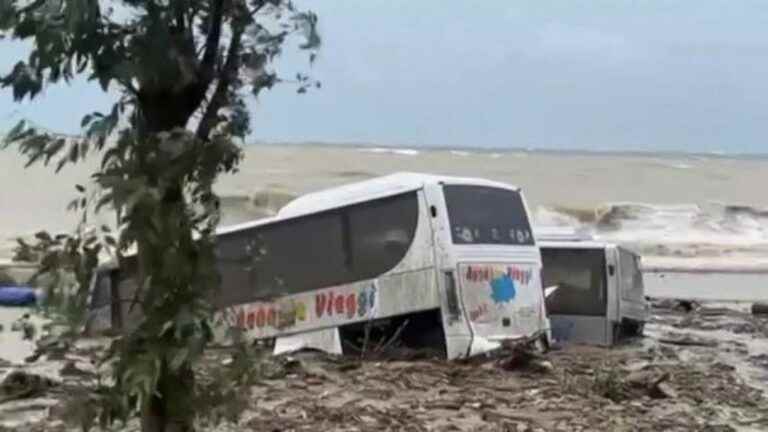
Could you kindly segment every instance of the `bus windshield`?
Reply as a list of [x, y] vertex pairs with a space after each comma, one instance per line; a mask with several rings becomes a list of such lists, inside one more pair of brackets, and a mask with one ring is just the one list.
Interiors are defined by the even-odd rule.
[[520, 193], [513, 190], [481, 186], [467, 185], [445, 185], [444, 191], [451, 228], [453, 244], [492, 244], [515, 245], [534, 245], [534, 240], [531, 230], [527, 213]]

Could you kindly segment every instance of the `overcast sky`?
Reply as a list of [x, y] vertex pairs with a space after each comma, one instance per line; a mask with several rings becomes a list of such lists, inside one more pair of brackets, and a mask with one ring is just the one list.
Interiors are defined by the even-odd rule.
[[[291, 86], [282, 86], [252, 103], [254, 140], [356, 142], [403, 146], [508, 147], [607, 150], [670, 150], [742, 152], [766, 152], [768, 132], [768, 2], [754, 0], [653, 0], [557, 1], [461, 0], [303, 0], [296, 3], [312, 8], [320, 17], [324, 46], [312, 73], [323, 82], [323, 89], [299, 97]], [[111, 97], [100, 93], [98, 85], [78, 82], [67, 88], [50, 88], [39, 102], [15, 107], [7, 90], [0, 93], [0, 128], [5, 128], [24, 115], [53, 129], [75, 132], [84, 113], [109, 108]], [[22, 48], [1, 42], [0, 67], [7, 69], [24, 53]], [[292, 76], [306, 65], [290, 55], [281, 64], [284, 75]]]

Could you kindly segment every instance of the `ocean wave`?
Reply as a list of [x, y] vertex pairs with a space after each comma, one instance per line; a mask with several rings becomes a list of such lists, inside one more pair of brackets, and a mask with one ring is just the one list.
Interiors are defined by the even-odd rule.
[[420, 154], [420, 151], [414, 149], [400, 148], [363, 148], [357, 149], [362, 152], [366, 152], [382, 154], [393, 154], [405, 156], [416, 156]]
[[473, 154], [467, 151], [455, 150], [451, 150], [450, 153], [451, 154], [455, 156], [465, 157], [467, 156], [471, 156], [469, 155]]
[[343, 171], [336, 173], [336, 176], [343, 178], [354, 178], [365, 179], [370, 178], [375, 176], [375, 173], [367, 171], [359, 171], [352, 170], [348, 171]]
[[220, 201], [222, 213], [222, 226], [240, 223], [252, 220], [275, 215], [282, 207], [297, 196], [293, 194], [279, 189], [266, 189], [256, 191], [250, 194], [235, 195], [224, 195], [220, 197]]
[[697, 204], [656, 205], [641, 203], [611, 203], [592, 208], [556, 207], [539, 207], [534, 215], [535, 225], [542, 227], [567, 227], [586, 233], [597, 239], [621, 244], [646, 257], [670, 257], [678, 259], [725, 259], [729, 262], [745, 261], [768, 257], [768, 209], [753, 206], [716, 203]]
[[691, 169], [696, 167], [690, 163], [682, 161], [666, 160], [659, 160], [658, 164], [665, 167], [683, 170]]

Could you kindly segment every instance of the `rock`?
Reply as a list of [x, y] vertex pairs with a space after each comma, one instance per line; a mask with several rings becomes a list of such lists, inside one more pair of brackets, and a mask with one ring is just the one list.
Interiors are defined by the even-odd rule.
[[34, 362], [44, 355], [46, 355], [49, 360], [59, 360], [63, 359], [65, 354], [71, 349], [71, 343], [68, 341], [58, 337], [49, 335], [41, 338], [36, 342], [37, 347], [34, 353], [25, 359], [26, 363]]
[[720, 316], [732, 314], [735, 312], [730, 309], [722, 307], [701, 307], [698, 311], [699, 314], [705, 316]]
[[665, 382], [661, 382], [653, 386], [649, 391], [649, 396], [655, 399], [659, 399], [676, 398], [678, 397], [677, 393], [669, 384]]
[[753, 303], [751, 309], [751, 313], [754, 315], [768, 315], [768, 303], [764, 302], [756, 302], [758, 303]]
[[36, 333], [36, 329], [34, 325], [30, 323], [26, 322], [25, 321], [22, 325], [23, 340], [33, 340], [35, 337]]
[[45, 392], [49, 388], [56, 386], [55, 382], [47, 378], [35, 374], [31, 374], [23, 371], [18, 370], [10, 373], [5, 377], [0, 385], [0, 403], [18, 399], [23, 399], [33, 397]]
[[671, 299], [666, 298], [662, 299], [651, 299], [650, 302], [651, 306], [656, 309], [672, 310], [684, 312], [688, 313], [698, 309], [702, 306], [697, 302], [692, 300], [678, 299]]
[[545, 373], [550, 373], [554, 372], [554, 367], [552, 363], [550, 361], [546, 360], [541, 360], [534, 363], [534, 365], [538, 372]]
[[682, 311], [688, 313], [697, 310], [701, 307], [699, 303], [695, 301], [691, 300], [677, 300], [677, 304], [674, 308], [675, 310]]
[[526, 345], [514, 346], [510, 351], [502, 353], [506, 357], [502, 357], [496, 364], [501, 368], [508, 371], [517, 370], [525, 370], [533, 372], [546, 373], [554, 370], [553, 364], [545, 359], [531, 347]]
[[750, 363], [754, 364], [754, 365], [768, 370], [768, 354], [758, 354], [760, 355], [753, 356], [749, 358]]
[[649, 370], [640, 370], [631, 373], [627, 376], [626, 381], [629, 385], [650, 397], [654, 399], [676, 398], [677, 394], [673, 388], [667, 383], [671, 376], [668, 372], [660, 375], [656, 372]]
[[654, 372], [647, 370], [640, 370], [630, 373], [626, 378], [626, 382], [631, 385], [635, 387], [645, 387], [654, 381], [656, 375]]
[[93, 373], [79, 369], [75, 364], [75, 362], [70, 360], [71, 361], [67, 361], [60, 371], [61, 376], [78, 377], [90, 377], [94, 375]]

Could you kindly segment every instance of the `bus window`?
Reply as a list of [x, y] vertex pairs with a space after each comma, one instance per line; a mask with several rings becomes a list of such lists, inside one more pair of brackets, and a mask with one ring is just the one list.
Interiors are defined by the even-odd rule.
[[525, 207], [521, 195], [514, 190], [468, 185], [445, 185], [444, 192], [451, 228], [453, 244], [494, 244], [517, 245], [533, 245], [534, 241]]
[[605, 272], [605, 255], [603, 249], [558, 249], [542, 248], [543, 276], [543, 287], [559, 285], [559, 289], [554, 292], [546, 301], [547, 312], [551, 314], [597, 316], [605, 316], [607, 304], [607, 296]]
[[418, 220], [418, 202], [416, 193], [409, 194], [369, 202], [365, 204], [352, 207], [346, 212], [349, 217], [349, 234], [351, 247], [350, 260], [353, 280], [363, 280], [378, 276], [391, 270], [404, 258], [412, 243], [415, 236]]
[[619, 248], [620, 271], [622, 292], [622, 299], [630, 300], [643, 297], [643, 283], [642, 274], [639, 268], [639, 264], [637, 256], [626, 250]]
[[404, 194], [268, 224], [237, 233], [232, 233], [219, 237], [217, 251], [223, 288], [216, 303], [221, 307], [374, 278], [394, 268], [404, 257], [414, 239], [418, 220], [418, 199], [415, 191]]

